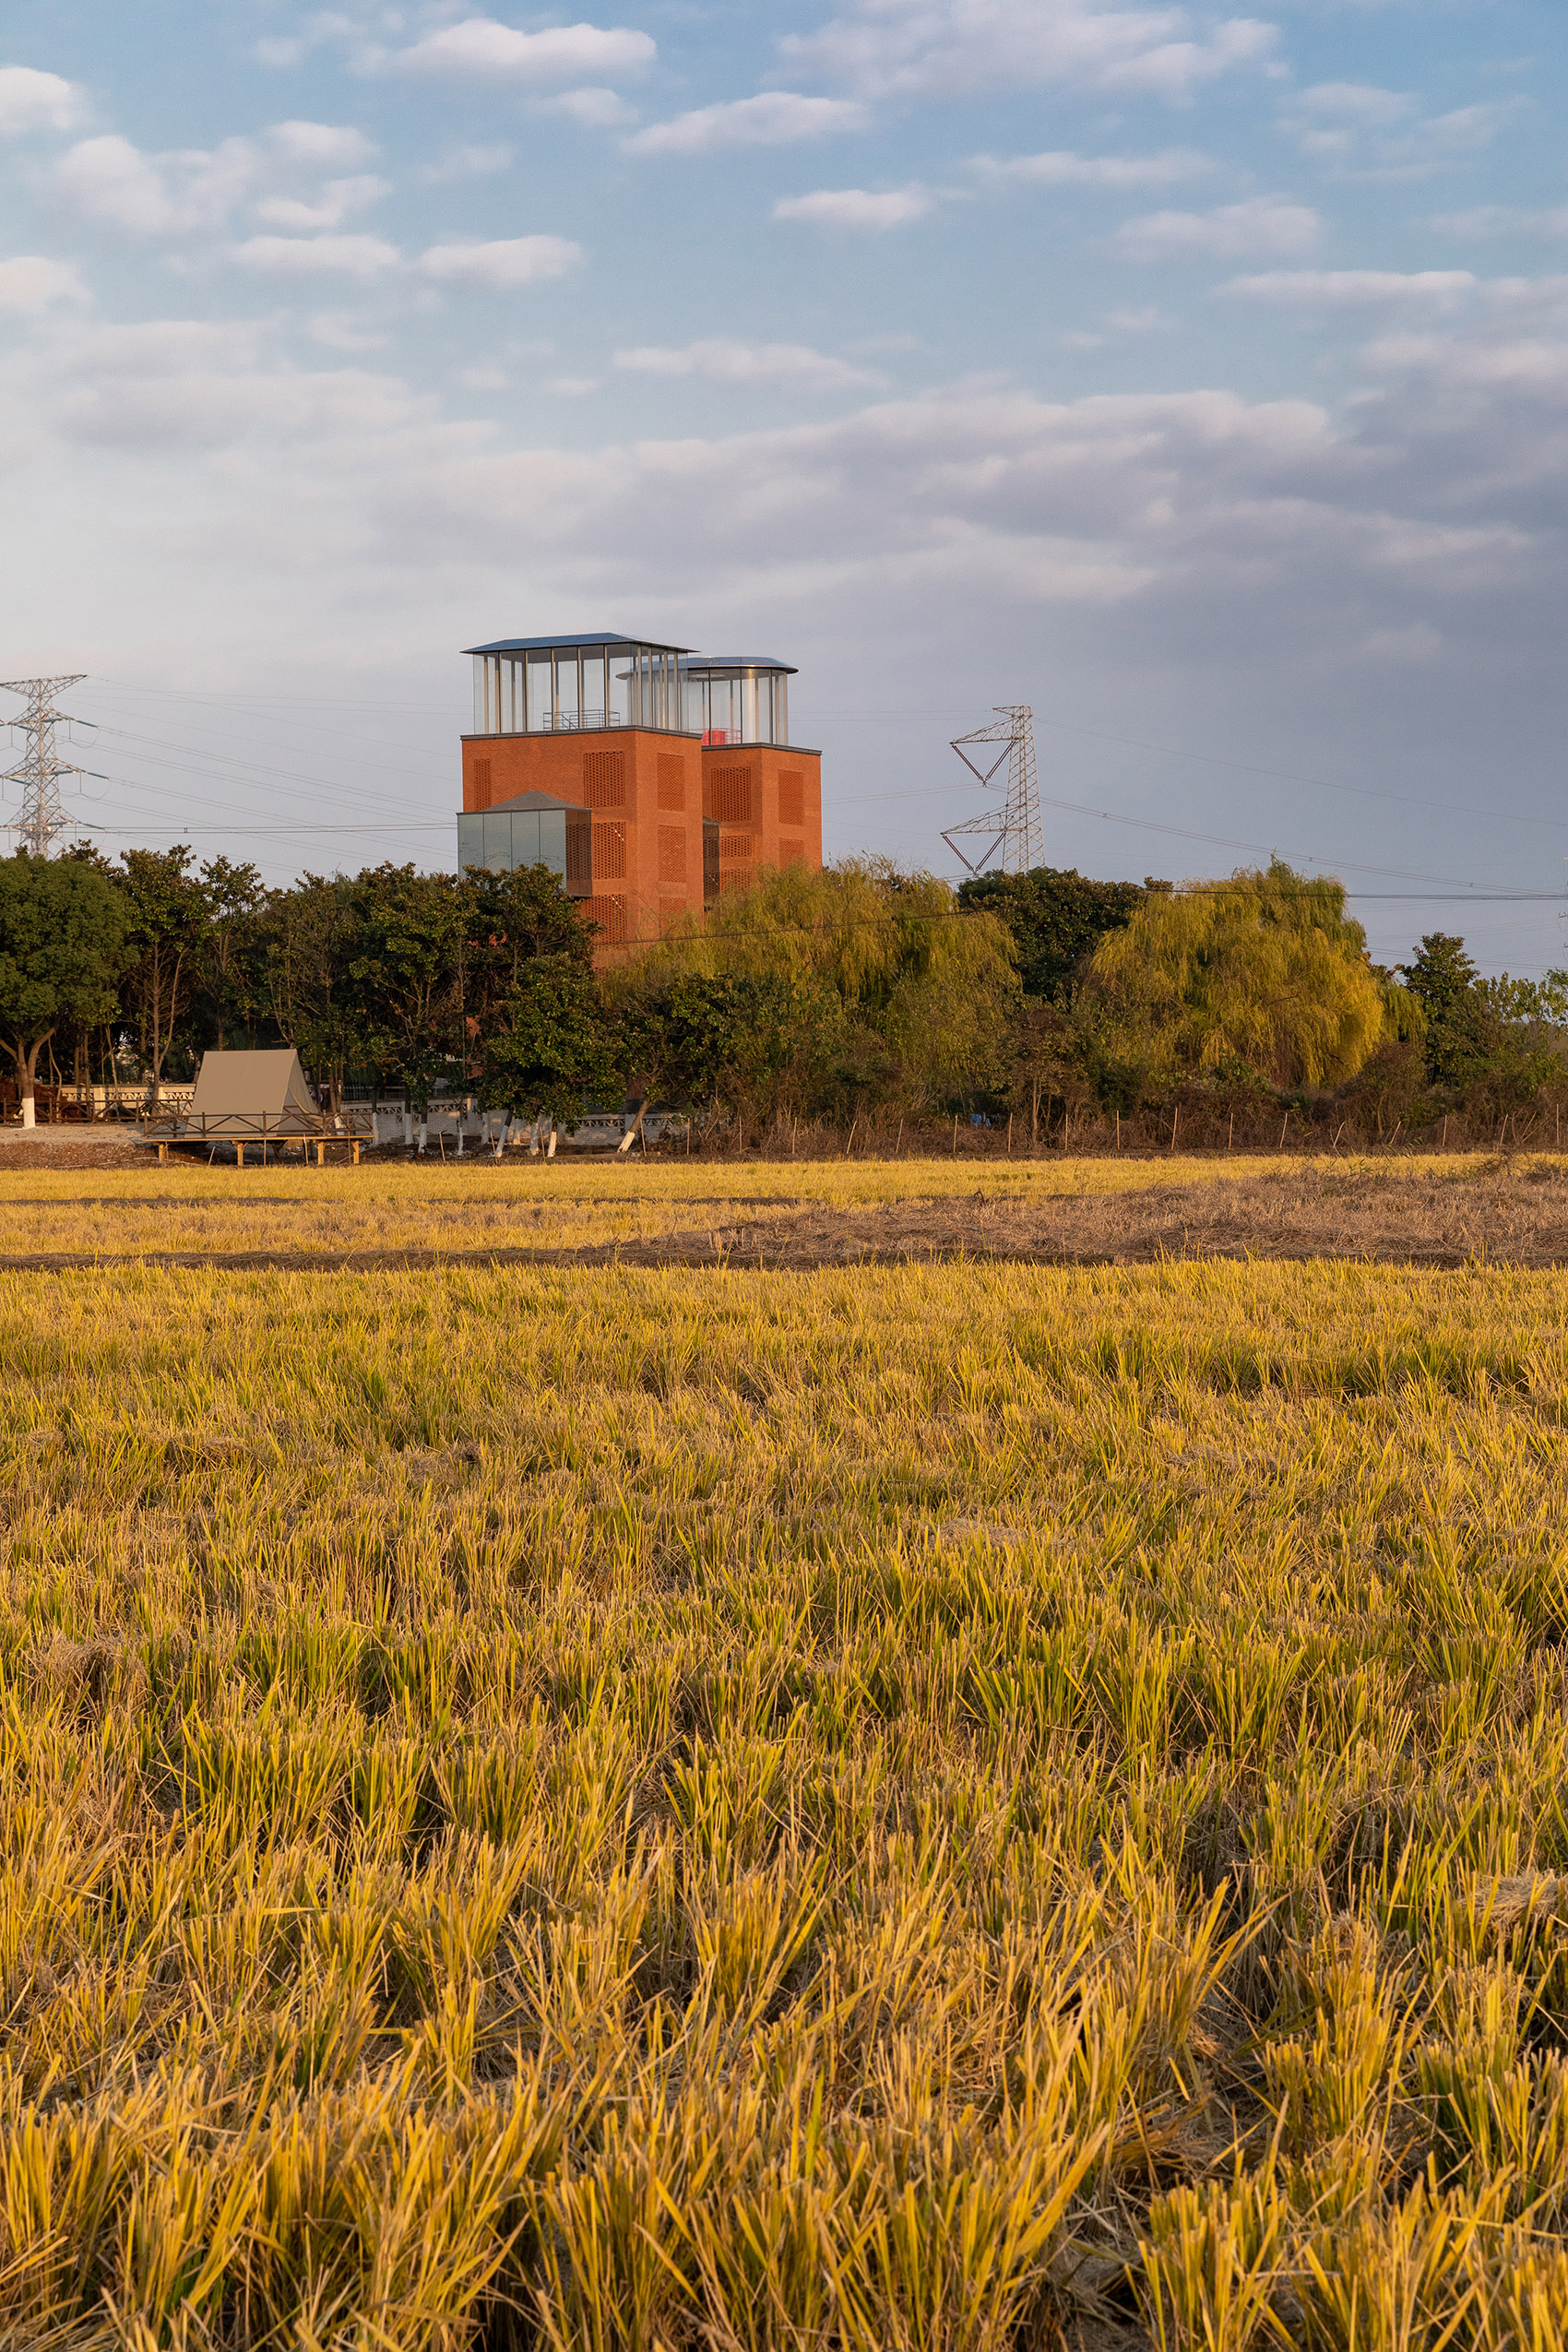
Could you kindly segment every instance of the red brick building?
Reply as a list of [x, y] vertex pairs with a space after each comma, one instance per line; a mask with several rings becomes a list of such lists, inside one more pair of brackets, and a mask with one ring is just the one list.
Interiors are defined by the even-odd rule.
[[459, 866], [549, 862], [600, 928], [598, 945], [606, 953], [656, 938], [680, 914], [700, 915], [721, 890], [748, 883], [759, 866], [821, 865], [821, 754], [789, 742], [788, 665], [759, 657], [695, 657], [687, 649], [607, 635], [505, 640], [469, 649], [474, 662], [474, 727], [463, 739]]

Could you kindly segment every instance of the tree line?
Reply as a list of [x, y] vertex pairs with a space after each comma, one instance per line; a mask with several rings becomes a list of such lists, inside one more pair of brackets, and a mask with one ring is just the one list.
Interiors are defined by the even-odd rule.
[[1372, 1099], [1408, 1127], [1464, 1107], [1518, 1108], [1565, 1082], [1568, 973], [1537, 982], [1479, 977], [1458, 938], [1431, 932], [1404, 967], [1377, 967], [1338, 882], [1275, 864], [1211, 883], [1103, 883], [1051, 867], [948, 885], [874, 860], [769, 874], [596, 974], [591, 929], [549, 869], [443, 875], [392, 863], [267, 889], [254, 867], [177, 847], [104, 859], [92, 849], [0, 861], [0, 1028], [25, 1102], [41, 1078], [137, 1084], [151, 1105], [212, 1047], [291, 1045], [335, 1109], [348, 1088], [398, 1094], [413, 1110], [453, 1089], [520, 1117], [570, 1123], [586, 1103], [618, 1101], [628, 1089], [692, 1111], [711, 1108], [745, 1134], [791, 1118], [847, 1124], [862, 1116], [1006, 1118], [1038, 1139], [1053, 1117], [1134, 1113], [1175, 1102], [1243, 1111]]

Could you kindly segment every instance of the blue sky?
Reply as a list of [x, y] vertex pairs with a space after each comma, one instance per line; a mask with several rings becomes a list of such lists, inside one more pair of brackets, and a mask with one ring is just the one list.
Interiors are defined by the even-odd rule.
[[946, 742], [1004, 700], [1034, 706], [1050, 861], [1104, 874], [1214, 873], [1271, 849], [1344, 874], [1378, 952], [1396, 957], [1427, 928], [1463, 929], [1487, 965], [1533, 972], [1568, 958], [1558, 909], [1476, 893], [1561, 888], [1567, 859], [1564, 462], [1568, 450], [1568, 15], [1520, 0], [1257, 0], [1257, 11], [1087, 0], [815, 0], [785, 6], [617, 6], [588, 18], [457, 5], [306, 8], [286, 0], [96, 6], [12, 0], [0, 39], [1, 671], [82, 671], [79, 811], [105, 844], [180, 837], [256, 860], [272, 878], [390, 856], [448, 863], [468, 682], [458, 647], [500, 634], [611, 627], [796, 661], [795, 732], [823, 747], [828, 852], [869, 849], [946, 869], [940, 828], [980, 805]]

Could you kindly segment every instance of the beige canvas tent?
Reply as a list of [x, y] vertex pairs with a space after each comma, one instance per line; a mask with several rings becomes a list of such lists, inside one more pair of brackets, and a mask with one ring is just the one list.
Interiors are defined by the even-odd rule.
[[288, 1049], [260, 1051], [213, 1051], [204, 1055], [191, 1104], [180, 1123], [184, 1138], [235, 1142], [319, 1134], [323, 1118], [306, 1082], [296, 1051]]

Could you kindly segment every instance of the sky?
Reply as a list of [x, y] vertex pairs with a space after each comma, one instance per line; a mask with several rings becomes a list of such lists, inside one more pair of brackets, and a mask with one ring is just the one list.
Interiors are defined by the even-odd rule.
[[1127, 0], [620, 0], [589, 19], [451, 0], [313, 8], [291, 0], [8, 0], [0, 34], [0, 676], [86, 672], [71, 690], [69, 811], [104, 849], [175, 840], [256, 863], [270, 881], [394, 859], [451, 866], [471, 642], [604, 629], [793, 662], [791, 731], [823, 751], [826, 853], [875, 852], [956, 875], [941, 831], [988, 805], [947, 746], [1004, 703], [1033, 708], [1046, 861], [1104, 876], [1210, 876], [1277, 853], [1344, 879], [1377, 956], [1397, 961], [1430, 929], [1463, 932], [1483, 968], [1532, 975], [1568, 961], [1561, 894], [1568, 873], [1568, 10], [1532, 0], [1255, 0], [1259, 14]]

